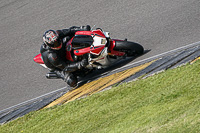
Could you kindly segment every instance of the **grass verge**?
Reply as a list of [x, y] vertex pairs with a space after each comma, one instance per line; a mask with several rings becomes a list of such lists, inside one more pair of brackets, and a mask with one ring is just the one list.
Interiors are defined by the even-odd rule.
[[3, 125], [1, 125], [0, 131], [1, 133], [16, 132], [31, 132], [35, 133], [42, 132], [57, 132], [55, 133], [64, 132], [80, 133], [89, 132], [111, 132], [115, 133], [117, 132], [121, 133], [136, 132], [179, 132], [183, 133], [194, 132], [200, 132], [200, 60], [191, 65], [187, 65], [171, 70], [166, 71], [143, 80], [139, 80], [129, 83], [114, 87], [110, 90], [105, 91], [80, 100], [76, 100], [65, 105], [57, 106], [51, 108], [33, 112], [28, 114], [23, 117]]

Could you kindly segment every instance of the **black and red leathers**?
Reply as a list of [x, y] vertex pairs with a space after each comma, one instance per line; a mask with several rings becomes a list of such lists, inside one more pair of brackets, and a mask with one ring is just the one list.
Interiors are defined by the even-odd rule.
[[[42, 56], [42, 58], [45, 64], [49, 69], [52, 72], [56, 72], [59, 77], [61, 78], [71, 86], [76, 86], [77, 82], [77, 78], [72, 72], [82, 68], [83, 67], [84, 67], [87, 65], [86, 60], [85, 60], [78, 62], [71, 62], [67, 60], [66, 59], [66, 46], [65, 44], [74, 36], [76, 31], [84, 31], [82, 30], [88, 31], [90, 30], [90, 26], [88, 25], [86, 26], [78, 27], [74, 26], [69, 28], [70, 29], [57, 30], [56, 32], [58, 33], [59, 39], [61, 39], [62, 46], [61, 48], [57, 50], [53, 49], [44, 43], [41, 45], [40, 52]], [[64, 70], [66, 71], [63, 71]], [[69, 70], [71, 71], [68, 71]]]

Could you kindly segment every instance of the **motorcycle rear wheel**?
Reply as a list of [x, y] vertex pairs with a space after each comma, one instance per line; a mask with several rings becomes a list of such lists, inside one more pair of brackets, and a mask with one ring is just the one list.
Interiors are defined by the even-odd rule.
[[128, 41], [116, 41], [115, 43], [115, 47], [112, 49], [118, 51], [122, 51], [126, 53], [128, 57], [129, 56], [135, 56], [140, 55], [144, 53], [144, 49], [143, 46], [137, 43]]

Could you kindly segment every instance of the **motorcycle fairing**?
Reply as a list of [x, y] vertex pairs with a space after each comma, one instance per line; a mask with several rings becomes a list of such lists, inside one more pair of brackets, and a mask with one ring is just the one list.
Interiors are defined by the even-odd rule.
[[[78, 56], [80, 56], [84, 54], [89, 53], [96, 55], [99, 55], [104, 48], [107, 42], [105, 35], [99, 30], [96, 30], [92, 31], [77, 31], [74, 38], [72, 38], [72, 46], [77, 43], [77, 47], [82, 47], [80, 49], [78, 48], [74, 48], [74, 54]], [[79, 42], [79, 46], [78, 45]], [[84, 42], [85, 41], [87, 42]]]
[[37, 54], [39, 55], [36, 55], [33, 59], [35, 62], [46, 68], [48, 67], [45, 65], [43, 60], [41, 54]]
[[89, 47], [93, 44], [94, 40], [93, 40], [92, 36], [86, 35], [76, 35], [73, 39], [71, 43], [74, 50], [75, 49], [80, 49], [84, 48]]

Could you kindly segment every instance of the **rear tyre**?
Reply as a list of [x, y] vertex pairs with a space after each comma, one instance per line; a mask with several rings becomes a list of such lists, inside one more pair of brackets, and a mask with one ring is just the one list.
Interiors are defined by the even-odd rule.
[[144, 49], [143, 46], [142, 46], [139, 44], [134, 42], [124, 41], [116, 41], [115, 43], [115, 47], [112, 49], [118, 51], [122, 51], [126, 53], [128, 57], [129, 56], [135, 56], [140, 55], [144, 53]]

